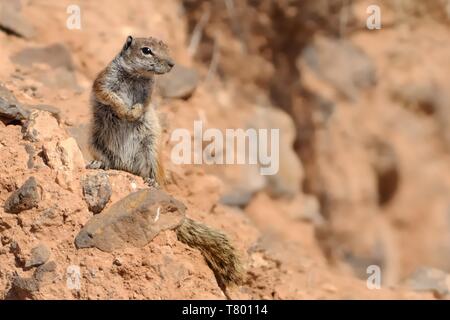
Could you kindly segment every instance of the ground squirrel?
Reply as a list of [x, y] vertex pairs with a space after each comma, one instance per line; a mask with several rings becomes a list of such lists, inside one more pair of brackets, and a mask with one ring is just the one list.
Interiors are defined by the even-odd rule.
[[[93, 122], [91, 136], [91, 148], [93, 152], [94, 160], [87, 167], [91, 169], [112, 169], [123, 170], [141, 176], [151, 185], [162, 186], [164, 182], [164, 171], [160, 157], [161, 129], [158, 116], [150, 103], [155, 74], [163, 74], [169, 72], [175, 64], [168, 54], [168, 46], [161, 41], [151, 38], [134, 38], [129, 35], [121, 51], [106, 68], [99, 74], [94, 82], [92, 90]], [[238, 257], [227, 236], [220, 232], [187, 218], [183, 224], [176, 230], [178, 239], [184, 243], [201, 251], [221, 286], [240, 282], [242, 277], [241, 265]]]

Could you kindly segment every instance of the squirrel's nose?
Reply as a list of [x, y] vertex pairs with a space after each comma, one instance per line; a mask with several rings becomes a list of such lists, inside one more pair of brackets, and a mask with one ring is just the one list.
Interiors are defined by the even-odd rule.
[[169, 60], [167, 63], [170, 68], [174, 67], [175, 63], [173, 62], [175, 61]]

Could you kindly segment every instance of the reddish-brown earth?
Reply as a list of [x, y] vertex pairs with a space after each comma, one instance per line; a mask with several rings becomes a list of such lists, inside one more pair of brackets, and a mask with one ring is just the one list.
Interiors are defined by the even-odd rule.
[[[92, 215], [83, 196], [82, 180], [96, 170], [86, 170], [83, 165], [91, 159], [87, 146], [90, 86], [96, 75], [120, 49], [127, 35], [154, 36], [167, 42], [177, 63], [196, 70], [200, 80], [193, 94], [187, 99], [164, 99], [157, 89], [153, 100], [164, 125], [164, 155], [168, 184], [165, 191], [186, 204], [188, 216], [227, 233], [241, 255], [245, 269], [245, 282], [240, 286], [228, 288], [228, 296], [235, 299], [387, 299], [448, 298], [450, 262], [450, 99], [449, 24], [443, 1], [397, 1], [395, 6], [389, 1], [381, 1], [383, 29], [372, 31], [365, 29], [366, 9], [370, 1], [322, 1], [190, 1], [172, 0], [80, 1], [82, 30], [66, 29], [67, 7], [72, 1], [21, 1], [21, 16], [35, 31], [25, 38], [0, 29], [0, 83], [24, 105], [48, 111], [34, 111], [34, 121], [0, 121], [0, 298], [63, 299], [226, 299], [200, 252], [179, 242], [174, 231], [164, 231], [144, 248], [128, 248], [107, 253], [94, 248], [76, 249], [73, 240]], [[170, 161], [172, 130], [185, 127], [192, 133], [194, 120], [203, 120], [205, 128], [281, 128], [280, 171], [275, 177], [263, 178], [254, 165], [176, 165]], [[40, 200], [33, 208], [17, 213], [6, 212], [4, 202], [30, 177], [37, 179]], [[145, 185], [140, 177], [110, 169], [111, 197], [105, 208]], [[416, 292], [408, 280], [421, 267], [443, 270], [438, 287], [428, 278], [416, 280], [431, 290]], [[46, 271], [26, 264], [32, 260], [32, 249], [42, 243], [50, 252]], [[368, 265], [380, 265], [383, 283], [381, 289], [370, 290], [366, 284]], [[196, 25], [210, 11], [200, 44], [192, 57], [188, 46]], [[67, 271], [72, 265], [81, 268], [80, 291], [67, 287]], [[37, 288], [14, 291], [15, 279], [34, 279], [38, 269], [42, 277]], [[20, 1], [0, 1], [1, 6], [16, 6]], [[51, 47], [38, 53], [29, 49]], [[234, 2], [234, 10], [225, 6]]]

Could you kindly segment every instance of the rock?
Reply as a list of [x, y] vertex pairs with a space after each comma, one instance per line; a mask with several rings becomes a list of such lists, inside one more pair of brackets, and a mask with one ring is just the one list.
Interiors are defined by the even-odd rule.
[[21, 15], [21, 10], [20, 1], [14, 0], [2, 0], [0, 3], [0, 29], [10, 34], [29, 39], [35, 35], [35, 30], [33, 26]]
[[49, 141], [58, 138], [62, 138], [66, 136], [65, 132], [59, 125], [57, 120], [50, 112], [38, 110], [36, 110], [31, 113], [28, 120], [24, 124], [22, 131], [24, 139], [33, 142], [45, 141]]
[[299, 69], [309, 68], [320, 79], [325, 81], [348, 99], [355, 100], [359, 97], [359, 90], [370, 87], [376, 84], [376, 69], [371, 59], [360, 49], [354, 46], [350, 41], [342, 39], [336, 39], [321, 37], [316, 37], [310, 46], [306, 47], [297, 61], [297, 65]]
[[93, 175], [89, 175], [85, 177], [82, 181], [82, 186], [84, 198], [88, 206], [89, 210], [96, 214], [101, 212], [104, 208], [110, 199], [112, 194], [112, 188], [107, 174], [101, 172]]
[[63, 217], [57, 213], [59, 212], [54, 208], [45, 208], [40, 214], [37, 218], [33, 219], [33, 223], [32, 221], [30, 232], [35, 232], [42, 231], [49, 227], [54, 226], [61, 226], [63, 223]]
[[51, 88], [64, 88], [79, 89], [75, 74], [75, 68], [70, 50], [63, 43], [57, 43], [44, 47], [26, 48], [11, 57], [11, 60], [15, 63], [30, 68], [34, 67], [29, 74], [33, 78]]
[[6, 299], [33, 299], [36, 293], [40, 290], [41, 286], [56, 279], [58, 275], [57, 276], [56, 270], [57, 266], [55, 262], [52, 261], [39, 266], [33, 273], [32, 277], [28, 278], [24, 278], [17, 275], [13, 278], [10, 289], [6, 295]]
[[74, 183], [74, 178], [70, 171], [66, 170], [57, 170], [55, 181], [59, 186], [66, 190], [74, 192], [75, 188]]
[[60, 141], [56, 141], [52, 140], [44, 143], [42, 148], [44, 159], [46, 163], [50, 168], [55, 169], [62, 169], [72, 171], [77, 169], [81, 169], [85, 167], [85, 162], [82, 154], [75, 139], [71, 137]]
[[319, 200], [315, 196], [304, 194], [299, 194], [294, 197], [284, 202], [280, 207], [280, 211], [285, 209], [288, 214], [292, 219], [296, 220], [300, 220], [313, 223], [314, 225], [318, 226], [322, 225], [325, 221], [321, 213]]
[[13, 224], [13, 221], [9, 219], [8, 218], [7, 216], [3, 217], [0, 216], [0, 234], [3, 231], [7, 230], [11, 228]]
[[72, 170], [85, 168], [85, 162], [82, 154], [75, 139], [71, 137], [58, 143], [57, 147], [60, 154], [60, 158], [62, 162], [62, 164], [72, 171]]
[[442, 101], [444, 94], [442, 89], [435, 85], [426, 83], [421, 84], [415, 83], [409, 83], [405, 85], [393, 85], [391, 89], [391, 94], [392, 98], [400, 102], [405, 107], [413, 111], [417, 112], [421, 112], [427, 114], [432, 114], [436, 112], [439, 105]]
[[300, 218], [306, 221], [310, 221], [311, 222], [315, 225], [321, 225], [325, 222], [323, 217], [320, 211], [320, 204], [318, 199], [314, 196], [309, 195], [305, 195], [304, 198], [304, 203], [302, 213]]
[[149, 243], [152, 239], [162, 231], [178, 227], [182, 222], [185, 216], [185, 212], [186, 208], [184, 204], [161, 190], [155, 190], [145, 189], [133, 193], [112, 205], [109, 209], [91, 218], [78, 234], [75, 239], [75, 244], [77, 248], [83, 248], [96, 247], [103, 251], [109, 252], [129, 246], [142, 247]]
[[9, 122], [14, 121], [21, 121], [28, 120], [33, 110], [37, 110], [46, 111], [50, 113], [60, 122], [61, 118], [60, 110], [53, 106], [41, 104], [35, 105], [29, 105], [18, 102], [14, 94], [0, 83], [0, 119], [3, 119]]
[[227, 168], [220, 173], [225, 185], [223, 195], [220, 199], [220, 202], [228, 206], [245, 207], [250, 201], [255, 193], [256, 193], [266, 187], [266, 180], [260, 173], [257, 165], [236, 165], [234, 166], [227, 166]]
[[[302, 103], [296, 103], [296, 108], [294, 108], [292, 116], [298, 121], [297, 126], [301, 127], [305, 126], [308, 122], [318, 128], [327, 127], [329, 121], [336, 112], [336, 101], [323, 95], [321, 91], [313, 91], [305, 89], [301, 97]], [[301, 113], [301, 119], [296, 118]], [[310, 112], [310, 119], [306, 116]], [[303, 139], [308, 138], [303, 135], [302, 134]]]
[[87, 124], [79, 124], [71, 126], [68, 129], [70, 136], [74, 137], [86, 161], [89, 162], [93, 159], [90, 150], [90, 134], [89, 125]]
[[57, 266], [55, 262], [54, 261], [50, 261], [38, 267], [33, 274], [33, 278], [39, 283], [43, 283], [50, 282], [57, 278], [57, 274], [56, 272]]
[[24, 104], [23, 106], [31, 111], [35, 110], [39, 110], [48, 112], [59, 122], [57, 123], [61, 123], [61, 112], [58, 108], [51, 105], [41, 104], [34, 105], [30, 105]]
[[22, 66], [28, 67], [32, 67], [33, 64], [46, 64], [53, 68], [53, 69], [62, 68], [66, 69], [70, 71], [74, 71], [75, 69], [70, 50], [67, 47], [67, 46], [61, 43], [57, 43], [44, 47], [30, 48], [26, 48], [20, 51], [10, 58], [13, 62]]
[[35, 164], [34, 159], [35, 153], [35, 149], [33, 145], [31, 144], [27, 144], [23, 147], [25, 147], [25, 151], [26, 151], [28, 155], [27, 168], [30, 169], [34, 168]]
[[409, 110], [418, 113], [434, 117], [439, 126], [440, 132], [444, 139], [447, 145], [447, 149], [450, 145], [450, 114], [448, 106], [450, 101], [450, 97], [447, 89], [433, 82], [429, 83], [428, 82], [420, 83], [411, 82], [402, 85], [396, 84], [391, 85], [391, 94], [393, 98], [401, 103]]
[[6, 89], [0, 82], [0, 119], [4, 118], [5, 120], [10, 121], [20, 121], [28, 119], [29, 115], [30, 115], [30, 111], [24, 108], [23, 105], [19, 103], [13, 93]]
[[41, 154], [46, 165], [52, 169], [53, 169], [57, 170], [63, 166], [62, 163], [61, 156], [57, 146], [58, 142], [56, 141], [47, 141], [49, 142], [44, 142], [42, 146], [42, 152]]
[[43, 244], [41, 244], [31, 250], [31, 257], [27, 260], [25, 264], [25, 268], [28, 268], [42, 265], [42, 264], [46, 263], [50, 256], [50, 250]]
[[172, 98], [185, 99], [190, 97], [193, 93], [198, 85], [199, 79], [198, 73], [194, 70], [180, 65], [175, 65], [173, 69], [169, 73], [159, 76], [157, 84], [160, 89], [161, 95], [165, 98]]
[[123, 263], [122, 262], [120, 258], [116, 257], [115, 259], [114, 257], [113, 264], [113, 265], [118, 266], [122, 266]]
[[440, 270], [436, 269], [423, 267], [418, 269], [411, 277], [407, 282], [407, 283], [413, 290], [418, 291], [430, 291], [434, 293], [438, 298], [444, 298], [448, 296], [450, 291], [450, 276], [446, 273]]
[[13, 254], [17, 261], [22, 262], [23, 260], [22, 250], [21, 250], [20, 246], [16, 241], [12, 240], [11, 241], [9, 247], [9, 251]]
[[50, 88], [61, 89], [69, 89], [75, 92], [80, 92], [81, 88], [78, 84], [76, 76], [74, 72], [62, 67], [54, 69], [52, 67], [44, 65], [40, 65], [40, 68], [33, 70], [29, 75], [37, 81]]
[[38, 281], [34, 278], [23, 278], [19, 276], [15, 276], [11, 284], [11, 288], [7, 294], [6, 299], [29, 299], [33, 298], [34, 294], [39, 290], [39, 285]]
[[[304, 172], [302, 164], [293, 147], [296, 135], [296, 131], [294, 123], [291, 117], [287, 114], [279, 109], [258, 107], [247, 127], [258, 129], [279, 129], [279, 147], [278, 170], [276, 174], [266, 176], [269, 190], [273, 196], [283, 196], [292, 197], [298, 193], [303, 180]], [[268, 149], [264, 154], [272, 154]]]
[[239, 191], [241, 190], [234, 190], [222, 196], [220, 200], [221, 203], [228, 206], [240, 207], [244, 207], [249, 203], [255, 193], [247, 190]]
[[367, 280], [368, 274], [368, 267], [372, 265], [378, 266], [382, 271], [381, 282], [383, 286], [390, 286], [398, 283], [400, 276], [401, 265], [399, 260], [400, 250], [393, 228], [383, 217], [377, 217], [377, 219], [369, 220], [370, 216], [365, 219], [369, 221], [366, 225], [361, 227], [361, 234], [356, 234], [336, 233], [336, 239], [335, 248], [339, 248], [334, 253], [340, 252], [342, 261], [345, 261], [351, 268], [356, 276], [363, 280]]
[[8, 199], [5, 202], [4, 209], [5, 207], [5, 212], [14, 213], [18, 213], [38, 206], [38, 204], [42, 198], [42, 194], [43, 192], [41, 186], [40, 187], [34, 177], [30, 177], [19, 189], [12, 193]]

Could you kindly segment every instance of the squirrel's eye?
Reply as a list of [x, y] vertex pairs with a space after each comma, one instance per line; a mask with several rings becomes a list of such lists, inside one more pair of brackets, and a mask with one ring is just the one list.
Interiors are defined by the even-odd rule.
[[145, 55], [149, 55], [149, 54], [153, 55], [153, 54], [152, 50], [148, 47], [144, 47], [141, 49], [142, 51]]

